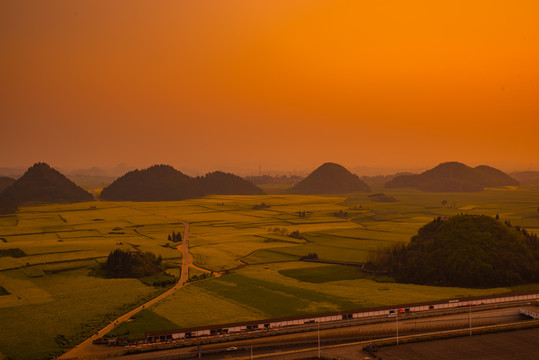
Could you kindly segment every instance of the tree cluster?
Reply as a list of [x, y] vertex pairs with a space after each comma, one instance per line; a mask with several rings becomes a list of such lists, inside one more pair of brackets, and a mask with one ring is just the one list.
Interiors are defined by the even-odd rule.
[[302, 260], [317, 260], [318, 258], [318, 256], [316, 252], [312, 252], [314, 253], [309, 253], [306, 255], [300, 258]]
[[169, 241], [176, 242], [180, 242], [182, 241], [182, 237], [180, 232], [176, 233], [173, 230], [172, 234], [169, 234], [167, 238]]
[[349, 214], [348, 213], [347, 211], [343, 212], [342, 210], [338, 210], [340, 211], [338, 212], [333, 213], [333, 216], [344, 218], [347, 218]]
[[139, 253], [128, 252], [120, 249], [116, 249], [110, 253], [106, 261], [103, 266], [107, 276], [114, 278], [135, 278], [157, 274], [163, 271], [163, 265], [161, 256], [156, 257], [155, 254], [149, 252]]
[[304, 239], [304, 238], [299, 231], [300, 230], [295, 230], [288, 234], [288, 238], [289, 237], [297, 239]]
[[260, 210], [268, 208], [270, 208], [270, 205], [268, 205], [263, 202], [262, 203], [253, 205], [252, 209], [255, 210]]
[[204, 273], [200, 274], [196, 274], [189, 277], [189, 281], [191, 282], [194, 281], [203, 280], [211, 277], [212, 275], [207, 273]]
[[268, 232], [272, 232], [276, 234], [286, 236], [288, 234], [288, 230], [285, 228], [281, 228], [277, 227], [273, 228], [269, 227], [271, 228], [268, 228]]
[[286, 228], [281, 228], [277, 227], [273, 228], [269, 227], [271, 228], [268, 228], [268, 232], [278, 234], [276, 235], [287, 236], [292, 238], [301, 239], [305, 239], [298, 230], [292, 231], [290, 234]]
[[27, 256], [25, 252], [19, 248], [7, 248], [5, 249], [0, 249], [0, 258], [3, 257], [9, 257], [18, 258]]
[[399, 282], [432, 285], [471, 287], [484, 287], [507, 286], [539, 281], [539, 246], [536, 236], [519, 227], [514, 229], [508, 221], [504, 223], [487, 216], [459, 215], [447, 219], [438, 218], [422, 227], [408, 245], [401, 245], [381, 250], [373, 261], [379, 271], [387, 271]]
[[173, 277], [170, 278], [170, 279], [155, 281], [152, 284], [152, 286], [157, 287], [165, 287], [176, 283], [177, 279]]
[[[524, 228], [517, 225], [517, 226], [514, 227], [516, 231], [520, 232], [525, 238], [528, 246], [532, 251], [539, 251], [539, 242], [537, 234], [529, 232]], [[510, 222], [508, 226], [512, 226], [510, 224]]]

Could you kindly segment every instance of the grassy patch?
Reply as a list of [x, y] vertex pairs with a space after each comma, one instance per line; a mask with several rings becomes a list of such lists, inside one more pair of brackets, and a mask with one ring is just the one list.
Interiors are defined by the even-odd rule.
[[87, 269], [95, 271], [99, 268], [98, 264], [95, 259], [91, 260], [86, 260], [74, 261], [55, 263], [48, 264], [40, 266], [47, 275], [53, 275], [61, 272], [82, 269]]
[[22, 271], [27, 277], [32, 278], [45, 276], [45, 273], [41, 267], [37, 266], [33, 266], [29, 267], [24, 267], [21, 269]]
[[[35, 278], [29, 278], [20, 271], [5, 271], [0, 274], [0, 282], [13, 295], [0, 297], [0, 316], [2, 323], [0, 330], [0, 348], [4, 354], [10, 358], [23, 360], [50, 359], [52, 355], [62, 353], [65, 349], [82, 341], [110, 321], [151, 297], [155, 296], [160, 292], [134, 279], [105, 279], [88, 276], [85, 269], [62, 272], [54, 275]], [[66, 339], [58, 344], [56, 339]], [[14, 298], [5, 301], [1, 298]]]
[[166, 267], [165, 273], [169, 274], [178, 278], [181, 276], [181, 262], [177, 261], [179, 262], [169, 262], [165, 263], [165, 267]]
[[10, 215], [3, 215], [1, 216], [0, 217], [0, 227], [3, 226], [16, 226], [18, 222], [18, 220], [16, 216]]
[[511, 290], [516, 292], [523, 291], [539, 291], [539, 283], [534, 283], [536, 284], [526, 284], [512, 287]]
[[270, 249], [264, 249], [256, 251], [248, 256], [241, 259], [244, 262], [248, 264], [254, 264], [274, 262], [289, 261], [293, 261], [298, 260], [300, 256], [290, 254]]
[[7, 295], [11, 294], [6, 290], [6, 289], [1, 286], [0, 287], [0, 296]]
[[213, 276], [211, 273], [194, 268], [189, 268], [188, 274], [188, 278], [190, 282], [195, 281], [207, 279]]
[[133, 316], [131, 320], [120, 324], [105, 336], [110, 337], [125, 337], [129, 339], [135, 339], [144, 338], [146, 332], [153, 331], [174, 329], [179, 328], [179, 325], [157, 314], [153, 311], [149, 309], [144, 309]]
[[376, 275], [368, 278], [372, 278], [373, 281], [380, 283], [394, 283], [395, 281], [395, 279], [393, 277], [385, 275]]
[[245, 321], [268, 318], [268, 314], [223, 297], [197, 286], [205, 282], [214, 281], [214, 279], [202, 282], [196, 283], [182, 288], [169, 297], [160, 302], [151, 308], [157, 314], [170, 320], [183, 328], [227, 323], [239, 321]]
[[310, 313], [316, 308], [319, 312], [335, 310], [339, 308], [355, 308], [357, 304], [337, 296], [333, 296], [320, 292], [257, 279], [237, 274], [231, 274], [214, 280], [197, 283], [196, 285], [206, 290], [214, 293], [250, 308], [256, 309], [267, 314], [271, 317], [289, 316]]
[[361, 272], [359, 268], [355, 266], [333, 265], [335, 266], [310, 267], [293, 269], [279, 270], [280, 274], [302, 281], [314, 283], [322, 283], [334, 281], [359, 279], [366, 277], [365, 273]]
[[178, 278], [166, 272], [165, 272], [155, 275], [147, 276], [138, 278], [138, 280], [145, 284], [145, 285], [152, 286], [160, 287], [167, 286], [171, 286], [175, 284], [178, 280]]

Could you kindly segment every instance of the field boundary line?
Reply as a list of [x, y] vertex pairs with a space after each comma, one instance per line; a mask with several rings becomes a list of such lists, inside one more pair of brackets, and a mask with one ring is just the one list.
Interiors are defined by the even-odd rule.
[[94, 340], [98, 340], [108, 333], [120, 324], [131, 319], [134, 315], [143, 310], [174, 293], [179, 289], [188, 284], [188, 270], [193, 261], [193, 257], [189, 252], [189, 222], [183, 222], [184, 226], [184, 235], [182, 243], [176, 247], [182, 254], [182, 261], [180, 278], [174, 286], [156, 297], [148, 301], [114, 320], [81, 343], [59, 356], [59, 359], [80, 358], [92, 357], [91, 354], [91, 350], [92, 346], [98, 346], [93, 344]]

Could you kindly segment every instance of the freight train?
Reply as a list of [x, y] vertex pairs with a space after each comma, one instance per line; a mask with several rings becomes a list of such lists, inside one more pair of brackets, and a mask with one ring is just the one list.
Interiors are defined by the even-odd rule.
[[373, 317], [388, 316], [401, 312], [405, 313], [449, 309], [459, 307], [504, 303], [506, 302], [539, 300], [539, 293], [535, 292], [521, 293], [504, 294], [493, 297], [489, 296], [449, 300], [427, 303], [419, 303], [395, 306], [389, 306], [374, 308], [368, 308], [311, 315], [303, 315], [291, 317], [259, 320], [237, 323], [224, 324], [200, 327], [148, 332], [146, 334], [146, 342], [158, 342], [208, 336], [214, 336], [237, 333], [270, 330], [293, 326], [340, 321]]

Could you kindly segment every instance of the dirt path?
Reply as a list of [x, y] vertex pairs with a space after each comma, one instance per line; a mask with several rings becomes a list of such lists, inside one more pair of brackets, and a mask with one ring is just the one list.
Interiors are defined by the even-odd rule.
[[[121, 316], [72, 349], [60, 356], [59, 359], [91, 359], [98, 358], [101, 352], [105, 350], [107, 354], [110, 354], [110, 348], [106, 347], [106, 349], [101, 345], [94, 345], [93, 341], [102, 337], [123, 322], [127, 321], [134, 315], [144, 309], [149, 307], [155, 303], [172, 294], [186, 284], [188, 280], [189, 267], [193, 265], [193, 257], [189, 252], [189, 223], [183, 221], [184, 227], [183, 243], [176, 248], [182, 252], [182, 260], [181, 275], [179, 280], [175, 286], [165, 292], [142, 305]], [[118, 349], [123, 350], [119, 346]]]

